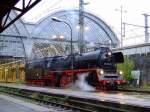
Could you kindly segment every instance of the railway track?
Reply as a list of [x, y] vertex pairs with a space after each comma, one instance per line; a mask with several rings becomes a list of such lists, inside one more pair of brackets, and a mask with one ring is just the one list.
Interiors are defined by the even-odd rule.
[[99, 92], [112, 93], [134, 93], [137, 94], [135, 93], [140, 94], [150, 94], [150, 91], [146, 91], [134, 90], [129, 90], [123, 89], [119, 89], [114, 91], [109, 91], [103, 90], [97, 91], [95, 92]]
[[10, 87], [4, 87], [0, 86], [0, 92], [19, 97], [34, 101], [35, 102], [40, 102], [40, 104], [42, 104], [46, 106], [56, 108], [59, 110], [65, 110], [65, 112], [69, 111], [70, 112], [77, 112], [75, 111], [82, 112], [132, 112], [147, 112], [147, 109], [140, 107], [133, 106], [129, 105], [119, 104], [115, 102], [104, 101], [100, 101], [89, 99], [78, 98], [70, 96], [59, 95], [47, 93], [34, 91], [29, 90], [21, 89]]
[[[50, 108], [54, 108], [58, 111], [63, 111], [68, 112], [66, 111], [71, 112], [77, 111], [81, 112], [79, 111], [88, 112], [92, 112], [91, 110], [80, 108], [76, 106], [70, 105], [67, 104], [65, 100], [66, 98], [63, 99], [63, 98], [54, 97], [53, 95], [53, 97], [45, 96], [41, 94], [37, 93], [29, 93], [29, 91], [19, 90], [18, 90], [14, 88], [2, 88], [1, 87], [0, 92], [5, 93], [12, 96], [17, 96], [17, 97], [25, 99], [36, 102], [36, 103], [38, 102], [41, 106], [41, 104]], [[58, 101], [59, 99], [59, 103]]]
[[146, 94], [150, 94], [150, 91], [138, 90], [125, 89], [118, 89], [118, 91], [125, 92], [133, 92]]
[[110, 91], [104, 90], [99, 90], [95, 92], [99, 92], [110, 93], [130, 93], [137, 94], [135, 93], [140, 94], [150, 94], [150, 91], [144, 91], [138, 90], [124, 89], [119, 89], [114, 91], [108, 90]]

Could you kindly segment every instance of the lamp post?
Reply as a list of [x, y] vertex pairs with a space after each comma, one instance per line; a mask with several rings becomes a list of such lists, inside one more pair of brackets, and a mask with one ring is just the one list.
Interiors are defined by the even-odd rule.
[[73, 71], [73, 44], [72, 33], [72, 29], [69, 23], [67, 23], [67, 22], [60, 19], [56, 17], [52, 17], [51, 19], [56, 22], [61, 22], [65, 24], [69, 27], [70, 31], [71, 39], [71, 44], [70, 42], [71, 46], [71, 68]]

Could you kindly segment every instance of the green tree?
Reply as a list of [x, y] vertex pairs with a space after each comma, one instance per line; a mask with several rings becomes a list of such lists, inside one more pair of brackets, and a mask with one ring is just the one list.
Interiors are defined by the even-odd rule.
[[131, 82], [132, 78], [133, 80], [131, 73], [131, 72], [134, 68], [134, 62], [128, 58], [127, 57], [124, 59], [124, 63], [120, 64], [117, 64], [117, 69], [123, 71], [123, 75], [126, 80], [130, 82]]

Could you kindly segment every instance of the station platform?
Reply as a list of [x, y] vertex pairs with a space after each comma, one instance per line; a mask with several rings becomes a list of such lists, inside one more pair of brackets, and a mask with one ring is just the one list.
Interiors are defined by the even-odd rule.
[[54, 110], [41, 106], [31, 103], [20, 100], [12, 97], [0, 94], [0, 112], [55, 112]]
[[41, 92], [55, 94], [63, 95], [67, 96], [71, 96], [80, 98], [91, 99], [102, 101], [106, 101], [118, 103], [123, 104], [131, 105], [135, 106], [142, 107], [150, 108], [150, 94], [143, 94], [139, 93], [141, 94], [135, 93], [136, 94], [131, 93], [117, 92], [112, 93], [110, 92], [89, 92], [81, 91], [66, 89], [55, 89], [43, 87], [36, 87], [24, 85], [20, 85], [4, 84], [0, 84], [0, 86], [3, 86], [16, 88], [29, 90]]

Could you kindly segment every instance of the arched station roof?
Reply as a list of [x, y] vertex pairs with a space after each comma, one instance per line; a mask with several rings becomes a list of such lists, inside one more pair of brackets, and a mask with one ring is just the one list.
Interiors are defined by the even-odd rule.
[[[22, 36], [28, 37], [25, 39], [23, 37], [24, 44], [26, 51], [27, 52], [30, 48], [28, 47], [31, 47], [34, 54], [33, 53], [31, 57], [35, 58], [40, 56], [38, 55], [41, 54], [40, 58], [41, 57], [68, 54], [70, 53], [69, 45], [68, 41], [70, 41], [70, 29], [65, 24], [56, 22], [51, 20], [51, 17], [57, 17], [65, 21], [70, 24], [73, 31], [73, 40], [74, 42], [78, 42], [79, 36], [79, 29], [76, 28], [79, 24], [79, 11], [77, 10], [61, 10], [50, 14], [39, 21], [35, 24], [32, 24], [30, 28], [21, 20], [18, 20], [15, 24], [11, 26], [2, 33], [1, 34], [0, 38], [2, 43], [5, 44], [6, 48], [5, 49], [1, 49], [0, 52], [4, 55], [11, 55], [15, 57], [24, 57], [25, 55], [21, 38], [22, 38]], [[85, 11], [84, 16], [84, 27], [85, 25], [84, 37], [85, 41], [90, 44], [89, 45], [89, 47], [94, 46], [89, 43], [92, 43], [98, 45], [104, 44], [108, 45], [111, 41], [111, 47], [116, 47], [119, 45], [119, 41], [116, 35], [115, 34], [111, 29], [103, 20], [92, 14]], [[60, 36], [64, 36], [64, 39], [66, 42], [65, 44], [58, 39], [57, 41], [52, 41], [54, 36], [58, 37]], [[15, 12], [11, 12], [11, 15], [9, 19], [12, 19], [10, 18], [16, 15], [16, 13]], [[77, 43], [74, 44], [75, 51], [78, 51]], [[45, 43], [44, 39], [46, 39], [50, 40], [49, 43]], [[26, 40], [35, 40], [32, 42], [26, 42]], [[34, 37], [39, 38], [41, 39], [34, 39]], [[32, 53], [30, 51], [27, 55]], [[16, 35], [18, 37], [16, 37], [12, 35]], [[31, 44], [33, 45], [28, 45]], [[16, 50], [11, 50], [14, 49]]]
[[[69, 23], [73, 31], [73, 40], [76, 41], [79, 39], [79, 29], [77, 29], [77, 26], [79, 26], [79, 11], [77, 10], [62, 10], [53, 13], [42, 19], [35, 25], [35, 28], [32, 33], [32, 36], [37, 36], [39, 37], [53, 39], [55, 35], [55, 37], [60, 36], [65, 36], [63, 37], [67, 40], [70, 40], [70, 31], [67, 25], [59, 22], [56, 22], [51, 20], [52, 17], [56, 17], [61, 19], [66, 22]], [[84, 25], [85, 29], [84, 34], [84, 39], [85, 41], [90, 43], [91, 42], [98, 44], [105, 44], [107, 45], [111, 43], [111, 47], [115, 47], [119, 45], [119, 41], [117, 37], [113, 31], [111, 29], [103, 20], [92, 14], [87, 12], [84, 12]]]

